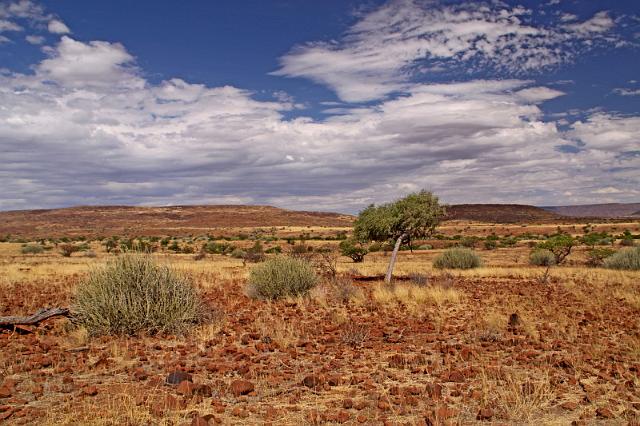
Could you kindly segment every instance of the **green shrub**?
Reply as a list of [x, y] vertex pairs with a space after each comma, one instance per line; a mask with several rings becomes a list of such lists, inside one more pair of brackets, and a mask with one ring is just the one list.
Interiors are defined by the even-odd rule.
[[632, 247], [635, 245], [633, 238], [628, 237], [624, 237], [620, 242], [620, 244], [621, 246]]
[[44, 252], [44, 247], [40, 245], [31, 244], [29, 245], [22, 246], [21, 251], [22, 254], [39, 254]]
[[497, 248], [498, 246], [498, 244], [496, 240], [492, 239], [488, 239], [484, 241], [484, 248], [487, 250], [493, 250]]
[[537, 249], [544, 249], [552, 252], [555, 258], [555, 264], [561, 264], [570, 253], [573, 247], [576, 243], [576, 240], [571, 236], [567, 234], [557, 234], [552, 236], [537, 245]]
[[554, 254], [550, 250], [544, 249], [537, 249], [532, 251], [529, 257], [530, 264], [538, 266], [551, 266], [556, 264], [556, 259]]
[[602, 266], [605, 259], [615, 254], [615, 250], [608, 248], [593, 248], [587, 251], [587, 265], [595, 267]]
[[203, 246], [203, 251], [210, 254], [226, 254], [233, 250], [233, 246], [228, 243], [218, 243], [214, 241], [211, 241]]
[[342, 240], [339, 245], [341, 255], [348, 257], [352, 259], [354, 263], [359, 263], [364, 261], [364, 256], [368, 253], [368, 249], [358, 242], [350, 238], [351, 239]]
[[465, 248], [452, 248], [447, 250], [435, 258], [433, 265], [435, 268], [442, 269], [469, 269], [481, 266], [482, 262], [480, 257], [472, 250]]
[[278, 254], [282, 253], [282, 248], [278, 245], [277, 245], [266, 250], [265, 253], [272, 254]]
[[302, 259], [286, 256], [276, 256], [253, 268], [250, 273], [247, 290], [247, 294], [251, 297], [265, 299], [276, 299], [288, 296], [304, 295], [318, 283], [318, 277], [310, 263]]
[[375, 252], [380, 252], [378, 251], [382, 250], [382, 243], [378, 242], [374, 242], [370, 244], [368, 248], [368, 251], [372, 253]]
[[259, 240], [256, 240], [254, 246], [245, 251], [244, 256], [242, 257], [245, 262], [256, 263], [264, 261], [266, 259], [263, 247]]
[[475, 247], [479, 240], [479, 238], [475, 236], [468, 236], [460, 239], [458, 245], [462, 247], [471, 248], [475, 248]]
[[183, 331], [191, 324], [198, 322], [201, 318], [202, 306], [195, 289], [187, 279], [176, 274], [170, 267], [157, 264], [150, 255], [126, 254], [111, 261], [104, 267], [91, 271], [88, 277], [78, 286], [74, 299], [72, 311], [78, 323], [86, 327], [90, 334], [95, 335], [109, 334], [128, 335], [142, 332], [151, 334], [160, 333], [178, 333]]
[[623, 270], [640, 270], [640, 247], [633, 248], [624, 248], [604, 260], [604, 265], [606, 268]]
[[239, 259], [243, 259], [246, 253], [245, 252], [245, 251], [239, 248], [235, 248], [230, 254], [231, 257], [234, 258]]

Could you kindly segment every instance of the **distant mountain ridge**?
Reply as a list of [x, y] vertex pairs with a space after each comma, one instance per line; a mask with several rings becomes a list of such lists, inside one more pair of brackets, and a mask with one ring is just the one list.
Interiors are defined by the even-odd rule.
[[541, 208], [530, 205], [510, 204], [456, 204], [447, 207], [447, 220], [467, 220], [483, 222], [506, 223], [511, 223], [541, 221], [546, 221], [558, 219], [559, 215]]
[[228, 205], [193, 205], [189, 206], [154, 207], [120, 206], [83, 206], [55, 209], [10, 211], [0, 212], [0, 235], [9, 235], [28, 237], [94, 236], [135, 235], [155, 236], [165, 235], [182, 236], [206, 234], [224, 228], [291, 226], [328, 226], [332, 227], [351, 226], [354, 217], [345, 214], [288, 210], [269, 206]]
[[640, 203], [608, 203], [604, 204], [577, 205], [561, 206], [543, 206], [542, 209], [564, 216], [579, 217], [592, 217], [611, 218], [634, 217], [640, 217]]

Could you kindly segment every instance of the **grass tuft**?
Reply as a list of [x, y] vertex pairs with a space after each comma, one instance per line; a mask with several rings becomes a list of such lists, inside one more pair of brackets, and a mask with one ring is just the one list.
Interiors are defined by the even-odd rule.
[[188, 280], [166, 265], [159, 265], [150, 255], [126, 254], [111, 261], [104, 267], [91, 271], [88, 277], [78, 287], [74, 298], [73, 311], [75, 318], [80, 325], [84, 326], [91, 335], [100, 335], [111, 334], [122, 335], [168, 333], [181, 333], [202, 318], [202, 304], [197, 292]]

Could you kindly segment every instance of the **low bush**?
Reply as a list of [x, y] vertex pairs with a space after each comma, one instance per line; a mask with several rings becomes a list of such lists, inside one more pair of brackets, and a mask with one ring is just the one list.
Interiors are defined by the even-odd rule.
[[533, 265], [540, 266], [551, 266], [556, 264], [556, 259], [554, 254], [550, 250], [544, 249], [537, 249], [532, 251], [529, 257], [529, 263]]
[[244, 259], [244, 257], [246, 253], [245, 251], [239, 248], [235, 248], [230, 254], [231, 257], [233, 258], [240, 259]]
[[541, 250], [547, 250], [554, 254], [555, 264], [561, 264], [570, 253], [572, 249], [576, 244], [576, 240], [571, 236], [567, 234], [561, 234], [556, 234], [549, 237], [545, 241], [541, 242], [536, 247]]
[[633, 239], [634, 238], [626, 237], [622, 239], [621, 238], [620, 245], [623, 246], [628, 247], [632, 247], [636, 244], [635, 243]]
[[435, 268], [442, 269], [469, 269], [481, 266], [482, 262], [480, 257], [472, 250], [465, 248], [453, 248], [447, 250], [435, 258], [433, 265]]
[[104, 267], [91, 271], [88, 277], [80, 283], [74, 296], [72, 311], [77, 322], [85, 327], [91, 335], [113, 334], [122, 335], [130, 335], [140, 333], [179, 333], [200, 320], [202, 312], [202, 305], [196, 291], [187, 278], [178, 275], [171, 267], [157, 264], [150, 255], [126, 254], [111, 261]]
[[251, 297], [263, 299], [275, 299], [290, 296], [304, 295], [318, 283], [318, 277], [311, 264], [302, 259], [286, 256], [276, 256], [253, 268], [250, 273], [247, 290], [247, 294]]
[[364, 261], [365, 255], [369, 252], [367, 248], [360, 243], [352, 239], [347, 239], [340, 242], [339, 247], [341, 255], [348, 257], [352, 259], [354, 263], [359, 263]]
[[614, 250], [609, 248], [593, 248], [587, 251], [587, 265], [594, 267], [602, 266], [604, 264], [604, 260], [609, 257], [616, 253]]
[[497, 248], [498, 246], [498, 244], [496, 240], [490, 239], [492, 240], [488, 239], [484, 241], [484, 248], [487, 250], [493, 250]]
[[66, 243], [59, 246], [61, 253], [63, 257], [69, 257], [73, 254], [72, 253], [80, 251], [80, 247], [73, 244], [67, 243]]
[[21, 251], [22, 254], [39, 254], [44, 252], [44, 247], [40, 245], [36, 245], [34, 244], [32, 245], [28, 245], [22, 246]]
[[640, 270], [640, 247], [633, 248], [624, 248], [604, 260], [604, 267], [612, 269], [625, 270]]

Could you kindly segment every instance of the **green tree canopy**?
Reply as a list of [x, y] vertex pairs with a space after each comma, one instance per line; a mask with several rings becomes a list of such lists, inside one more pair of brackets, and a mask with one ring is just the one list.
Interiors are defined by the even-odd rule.
[[354, 237], [360, 241], [396, 241], [385, 280], [389, 284], [400, 245], [404, 242], [431, 236], [446, 213], [444, 206], [440, 205], [438, 197], [427, 191], [422, 191], [410, 194], [403, 198], [396, 201], [378, 206], [370, 205], [361, 212], [354, 224]]

